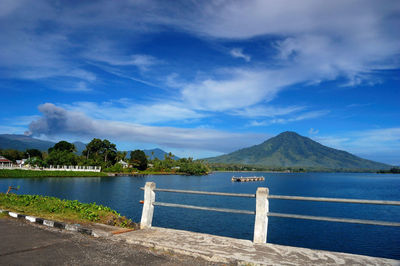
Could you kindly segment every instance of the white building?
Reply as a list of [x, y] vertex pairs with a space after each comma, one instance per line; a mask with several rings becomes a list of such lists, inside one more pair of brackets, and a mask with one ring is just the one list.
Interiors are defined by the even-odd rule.
[[16, 164], [21, 168], [26, 164], [27, 159], [24, 159], [20, 160], [16, 160]]
[[8, 167], [12, 167], [12, 161], [11, 161], [6, 158], [2, 156], [0, 156], [0, 167], [3, 168]]
[[121, 159], [118, 163], [122, 165], [123, 168], [126, 168], [130, 165], [128, 163], [122, 160]]

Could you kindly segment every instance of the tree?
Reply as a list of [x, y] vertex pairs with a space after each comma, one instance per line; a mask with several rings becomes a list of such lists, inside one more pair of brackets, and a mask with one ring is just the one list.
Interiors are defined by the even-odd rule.
[[7, 150], [0, 150], [0, 155], [1, 155], [14, 162], [17, 160], [19, 160], [25, 158], [24, 152], [21, 152], [17, 150], [9, 149], [5, 149]]
[[33, 158], [31, 157], [36, 157], [40, 159], [44, 158], [43, 157], [43, 155], [41, 151], [37, 149], [27, 149], [25, 153], [30, 157]]
[[48, 155], [45, 160], [45, 164], [52, 165], [76, 165], [78, 162], [78, 156], [73, 153], [77, 151], [76, 150], [75, 145], [66, 141], [59, 141], [61, 142], [56, 143], [53, 147], [48, 149], [49, 154]]
[[127, 153], [126, 151], [117, 151], [116, 156], [116, 161], [119, 162], [120, 160], [124, 161], [126, 159]]
[[106, 139], [105, 138], [102, 142], [101, 152], [102, 152], [104, 158], [104, 162], [108, 162], [106, 161], [109, 159], [109, 155], [110, 157], [112, 156], [115, 160], [116, 156], [116, 151], [117, 153], [116, 145], [112, 143]]
[[138, 170], [145, 170], [147, 169], [147, 165], [148, 163], [147, 158], [143, 150], [135, 150], [130, 153], [130, 161], [133, 165], [137, 167]]
[[60, 165], [77, 165], [78, 161], [78, 156], [72, 152], [64, 150], [65, 151], [56, 150], [54, 150], [50, 152], [45, 161], [47, 165], [55, 165], [53, 166]]
[[116, 145], [112, 143], [109, 140], [105, 139], [103, 140], [95, 138], [86, 145], [86, 149], [81, 153], [86, 157], [86, 161], [92, 160], [90, 161], [94, 163], [94, 165], [100, 165], [104, 167], [108, 167], [114, 164], [117, 160], [117, 150]]
[[76, 148], [75, 145], [66, 141], [61, 141], [57, 143], [53, 146], [54, 147], [48, 149], [48, 153], [50, 154], [51, 152], [55, 150], [59, 151], [76, 152]]
[[86, 156], [86, 159], [92, 158], [93, 159], [100, 153], [102, 146], [102, 140], [100, 139], [94, 138], [86, 145], [86, 149], [84, 150], [83, 150], [82, 154]]

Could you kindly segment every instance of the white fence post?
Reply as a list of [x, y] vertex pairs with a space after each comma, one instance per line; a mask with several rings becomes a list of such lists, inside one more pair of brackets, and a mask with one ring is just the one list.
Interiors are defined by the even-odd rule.
[[255, 220], [254, 233], [253, 242], [256, 243], [266, 243], [267, 241], [268, 218], [267, 213], [268, 215], [269, 207], [268, 196], [269, 192], [268, 188], [260, 187], [258, 187], [256, 194], [256, 211]]
[[141, 219], [140, 228], [143, 229], [150, 228], [152, 223], [154, 209], [153, 202], [155, 202], [155, 194], [154, 190], [156, 186], [157, 185], [153, 182], [146, 182], [144, 189], [144, 200]]

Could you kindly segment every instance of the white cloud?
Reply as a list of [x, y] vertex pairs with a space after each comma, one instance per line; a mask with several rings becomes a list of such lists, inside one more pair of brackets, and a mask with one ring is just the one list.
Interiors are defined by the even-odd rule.
[[105, 120], [93, 119], [80, 112], [68, 111], [49, 103], [38, 106], [44, 116], [34, 121], [29, 125], [29, 134], [36, 136], [44, 135], [49, 136], [64, 136], [89, 137], [96, 137], [114, 139], [122, 141], [127, 141], [149, 143], [176, 148], [200, 149], [221, 152], [230, 152], [236, 149], [256, 144], [266, 139], [268, 135], [262, 134], [246, 134], [232, 133], [208, 129], [203, 129], [189, 128], [191, 129], [168, 127], [146, 126], [140, 124]]
[[275, 98], [276, 94], [285, 86], [294, 82], [295, 76], [287, 76], [286, 73], [271, 71], [266, 71], [242, 69], [225, 69], [220, 71], [221, 75], [217, 78], [209, 78], [184, 85], [181, 93], [184, 102], [196, 109], [202, 110], [223, 111], [248, 107], [263, 102], [268, 102]]
[[82, 81], [78, 82], [76, 86], [71, 88], [71, 89], [68, 90], [74, 92], [78, 91], [83, 92], [88, 92], [93, 90], [89, 88], [88, 89], [87, 83], [86, 83]]
[[327, 136], [316, 136], [312, 138], [325, 145], [338, 149], [345, 150], [365, 158], [398, 165], [400, 162], [399, 156], [400, 144], [400, 128], [385, 128], [381, 129], [370, 129], [362, 131], [353, 131], [335, 135]]
[[202, 118], [206, 115], [187, 108], [180, 103], [163, 101], [164, 102], [155, 102], [147, 104], [142, 104], [136, 103], [129, 99], [121, 99], [119, 100], [109, 101], [100, 103], [92, 102], [77, 102], [70, 104], [65, 104], [61, 106], [67, 109], [67, 110], [90, 114], [90, 116], [97, 119], [101, 119], [121, 121], [133, 123], [147, 124], [162, 123], [173, 121], [181, 121]]
[[316, 118], [324, 116], [328, 114], [330, 112], [326, 110], [320, 110], [318, 111], [313, 111], [305, 112], [289, 118], [279, 118], [273, 119], [268, 122], [271, 124], [285, 124], [290, 122], [294, 122], [304, 120]]
[[107, 40], [102, 40], [94, 43], [90, 48], [85, 50], [82, 54], [83, 57], [93, 61], [99, 62], [106, 63], [113, 66], [134, 66], [138, 68], [142, 71], [148, 71], [149, 67], [163, 63], [162, 61], [150, 55], [142, 54], [124, 54], [124, 51], [118, 46], [118, 42], [114, 41], [114, 42]]
[[294, 115], [292, 114], [288, 116], [281, 117], [277, 117], [270, 120], [264, 120], [260, 121], [254, 120], [250, 122], [247, 126], [259, 127], [260, 126], [266, 126], [274, 124], [285, 124], [309, 119], [318, 118], [328, 114], [330, 112], [325, 110], [324, 110], [321, 110], [317, 111], [311, 111], [300, 113], [298, 113]]
[[303, 106], [292, 106], [286, 107], [264, 106], [255, 106], [253, 107], [248, 107], [241, 109], [234, 110], [233, 109], [232, 114], [244, 117], [251, 117], [249, 118], [258, 117], [271, 117], [287, 115], [289, 114], [298, 112], [305, 109], [305, 107]]
[[295, 3], [288, 0], [250, 0], [244, 5], [240, 2], [214, 1], [202, 7], [198, 13], [190, 14], [191, 20], [186, 22], [186, 17], [179, 20], [178, 26], [184, 25], [192, 31], [218, 38], [247, 40], [257, 36], [270, 36], [281, 40], [275, 43], [278, 53], [277, 59], [281, 62], [281, 72], [299, 72], [299, 80], [306, 82], [319, 82], [336, 78], [340, 76], [347, 78], [346, 85], [351, 86], [365, 82], [369, 83], [373, 77], [373, 71], [379, 69], [393, 69], [399, 66], [398, 55], [400, 51], [399, 42], [400, 38], [396, 31], [400, 26], [400, 21], [393, 16], [398, 16], [400, 9], [399, 1], [386, 1], [382, 2], [370, 1], [336, 1], [328, 3], [315, 0], [308, 0]]
[[111, 56], [109, 53], [108, 55], [104, 54], [99, 54], [97, 55], [93, 55], [89, 58], [96, 61], [98, 61], [108, 63], [108, 64], [116, 66], [135, 66], [142, 70], [146, 70], [151, 66], [158, 64], [161, 61], [159, 61], [155, 58], [151, 56], [147, 55], [136, 54], [124, 56]]
[[243, 53], [243, 49], [239, 48], [235, 48], [230, 50], [230, 55], [233, 57], [237, 58], [241, 58], [245, 60], [246, 62], [250, 62], [251, 61], [251, 57], [250, 56]]
[[[387, 0], [383, 3], [371, 0], [360, 0], [352, 1], [340, 0], [327, 3], [316, 0], [307, 0], [297, 3], [287, 0], [249, 0], [244, 4], [237, 1], [177, 2], [150, 1], [111, 2], [107, 1], [79, 4], [79, 8], [60, 8], [46, 1], [28, 1], [22, 5], [7, 1], [3, 3], [4, 18], [2, 30], [0, 62], [2, 76], [35, 79], [61, 76], [80, 79], [87, 82], [94, 82], [97, 76], [80, 66], [84, 58], [118, 67], [135, 66], [144, 71], [161, 62], [156, 57], [141, 53], [132, 53], [121, 40], [119, 33], [124, 34], [124, 40], [130, 40], [130, 45], [140, 42], [143, 33], [153, 33], [174, 27], [182, 31], [215, 40], [251, 41], [255, 37], [265, 38], [265, 42], [275, 42], [276, 58], [261, 67], [241, 69], [226, 69], [232, 75], [211, 76], [186, 83], [176, 97], [181, 96], [185, 104], [190, 104], [201, 110], [205, 109], [220, 111], [242, 108], [269, 101], [287, 86], [301, 82], [310, 84], [345, 77], [347, 86], [374, 82], [373, 70], [391, 69], [399, 67], [398, 56], [400, 52], [398, 29], [400, 25], [398, 18], [400, 2]], [[231, 55], [250, 61], [250, 57], [239, 48], [230, 50]], [[57, 31], [37, 31], [43, 21], [49, 22]], [[73, 35], [82, 36], [83, 43], [72, 42]], [[129, 77], [133, 80], [147, 84], [151, 83], [139, 78]], [[77, 54], [65, 52], [79, 50]]]
[[309, 132], [308, 130], [309, 135], [317, 135], [319, 132], [319, 130], [312, 128], [310, 128]]
[[4, 125], [0, 125], [0, 134], [23, 134], [26, 129], [26, 127], [12, 126]]
[[250, 124], [249, 122], [248, 126], [253, 127], [258, 127], [265, 126], [271, 124], [267, 121], [260, 121], [252, 120], [254, 121], [250, 121]]

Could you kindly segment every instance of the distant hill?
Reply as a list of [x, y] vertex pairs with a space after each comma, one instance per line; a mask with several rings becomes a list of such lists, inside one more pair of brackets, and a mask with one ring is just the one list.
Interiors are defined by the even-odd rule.
[[[37, 149], [43, 151], [47, 151], [51, 147], [52, 147], [57, 143], [50, 141], [46, 141], [38, 139], [23, 135], [15, 134], [0, 134], [0, 149], [13, 149], [21, 151], [25, 151], [27, 149]], [[73, 143], [77, 150], [77, 154], [81, 154], [84, 149], [86, 148], [86, 144], [78, 141]]]
[[[147, 157], [148, 155], [150, 160], [151, 159], [157, 158], [161, 160], [164, 160], [165, 156], [166, 155], [169, 153], [164, 151], [164, 150], [157, 148], [154, 149], [144, 150], [144, 151]], [[179, 160], [179, 157], [173, 155], [173, 159], [175, 160]]]
[[[149, 159], [153, 160], [151, 159], [157, 158], [161, 160], [164, 160], [165, 157], [168, 153], [158, 148], [154, 148], [156, 149], [151, 149], [143, 150], [146, 155]], [[130, 158], [130, 155], [131, 151], [127, 151], [127, 158]], [[175, 160], [179, 160], [180, 158], [174, 155], [173, 159]]]
[[[164, 160], [164, 155], [168, 154], [168, 152], [161, 150], [163, 149], [156, 148], [155, 149], [145, 150], [143, 150], [147, 157], [148, 155], [148, 159], [152, 160], [156, 158], [162, 160]], [[126, 158], [130, 158], [131, 154], [132, 151], [127, 151]], [[180, 158], [174, 155], [173, 154], [173, 159], [175, 160], [179, 160]]]
[[27, 136], [23, 135], [11, 134], [0, 134], [0, 149], [13, 149], [21, 151], [25, 151], [27, 149], [37, 149], [43, 151], [47, 151], [49, 147], [53, 147], [55, 143], [50, 141], [45, 141], [37, 139]]
[[238, 150], [234, 152], [216, 157], [203, 159], [206, 161], [216, 163], [231, 163], [255, 165], [270, 167], [292, 167], [338, 169], [388, 169], [392, 166], [389, 165], [360, 158], [347, 152], [327, 147], [317, 142], [293, 132], [288, 131], [280, 134], [258, 145]]
[[78, 141], [76, 141], [72, 143], [75, 145], [75, 146], [78, 154], [82, 154], [82, 151], [86, 149], [86, 145], [85, 143]]

